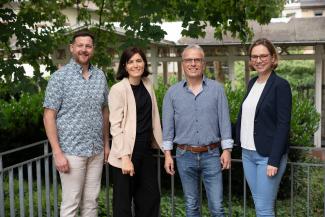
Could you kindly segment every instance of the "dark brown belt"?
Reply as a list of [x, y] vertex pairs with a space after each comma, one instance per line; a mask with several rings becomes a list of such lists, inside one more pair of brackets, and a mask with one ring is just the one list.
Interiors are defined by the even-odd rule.
[[199, 153], [206, 152], [210, 149], [211, 150], [216, 148], [220, 146], [220, 142], [216, 143], [213, 143], [208, 145], [202, 146], [193, 146], [181, 144], [177, 144], [177, 147], [183, 150], [190, 151], [194, 153]]

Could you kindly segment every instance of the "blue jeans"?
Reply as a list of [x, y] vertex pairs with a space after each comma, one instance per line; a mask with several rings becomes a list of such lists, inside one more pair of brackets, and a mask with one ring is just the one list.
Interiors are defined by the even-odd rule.
[[208, 206], [212, 217], [224, 217], [224, 212], [222, 204], [223, 196], [222, 175], [221, 170], [220, 157], [220, 153], [218, 148], [213, 149], [203, 153], [195, 153], [177, 148], [176, 153], [176, 157], [178, 172], [180, 176], [184, 193], [186, 204], [186, 217], [200, 217], [199, 206], [200, 197], [199, 190], [199, 185], [200, 177], [202, 176], [207, 196], [208, 202]]
[[244, 172], [246, 180], [252, 193], [256, 211], [256, 217], [275, 217], [274, 209], [274, 205], [278, 190], [281, 179], [284, 173], [286, 168], [287, 158], [287, 154], [283, 155], [278, 171], [276, 175], [272, 177], [267, 176], [267, 169], [268, 157], [264, 157], [260, 155], [255, 151], [244, 149], [242, 149], [242, 156]]

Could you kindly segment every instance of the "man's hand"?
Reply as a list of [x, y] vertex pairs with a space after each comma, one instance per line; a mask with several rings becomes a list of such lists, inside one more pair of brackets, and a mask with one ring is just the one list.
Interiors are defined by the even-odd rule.
[[267, 176], [271, 177], [276, 175], [277, 174], [278, 168], [270, 165], [267, 165]]
[[174, 161], [171, 154], [171, 151], [165, 151], [165, 162], [164, 167], [167, 173], [171, 175], [174, 175], [175, 174], [174, 167]]
[[54, 156], [55, 163], [56, 167], [59, 172], [68, 173], [69, 171], [69, 165], [68, 161], [62, 152], [58, 152], [60, 153], [55, 153], [53, 154]]
[[221, 164], [222, 166], [222, 170], [226, 169], [230, 169], [231, 167], [231, 152], [229, 150], [225, 149], [225, 151], [224, 149], [220, 158]]
[[130, 174], [128, 175], [133, 176], [135, 173], [133, 164], [129, 156], [127, 155], [128, 156], [123, 156], [122, 159], [122, 173], [125, 174]]
[[104, 147], [104, 162], [105, 164], [108, 163], [108, 159], [110, 151], [110, 148], [108, 144], [105, 144]]

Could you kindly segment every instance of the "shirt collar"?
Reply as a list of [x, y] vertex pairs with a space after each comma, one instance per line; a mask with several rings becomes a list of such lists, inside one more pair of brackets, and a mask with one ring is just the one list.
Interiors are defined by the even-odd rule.
[[[207, 82], [207, 79], [205, 75], [203, 75], [202, 83], [204, 87], [205, 86]], [[182, 81], [182, 86], [185, 87], [187, 86], [187, 80], [186, 79]]]
[[[82, 66], [75, 61], [74, 58], [71, 58], [69, 62], [70, 65], [72, 65], [73, 69], [81, 74], [82, 74]], [[89, 67], [89, 71], [91, 77], [92, 73], [94, 67], [90, 62]]]

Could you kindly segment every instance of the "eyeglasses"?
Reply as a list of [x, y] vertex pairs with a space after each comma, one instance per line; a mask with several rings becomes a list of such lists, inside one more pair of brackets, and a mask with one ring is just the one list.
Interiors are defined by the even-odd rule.
[[259, 55], [252, 55], [250, 58], [250, 60], [255, 62], [259, 59], [258, 58], [262, 61], [265, 62], [263, 61], [267, 61], [267, 60], [270, 55], [271, 54], [263, 54]]
[[183, 62], [186, 64], [192, 64], [194, 60], [195, 65], [196, 64], [200, 64], [204, 61], [203, 60], [202, 58], [185, 58], [187, 59], [183, 59]]

